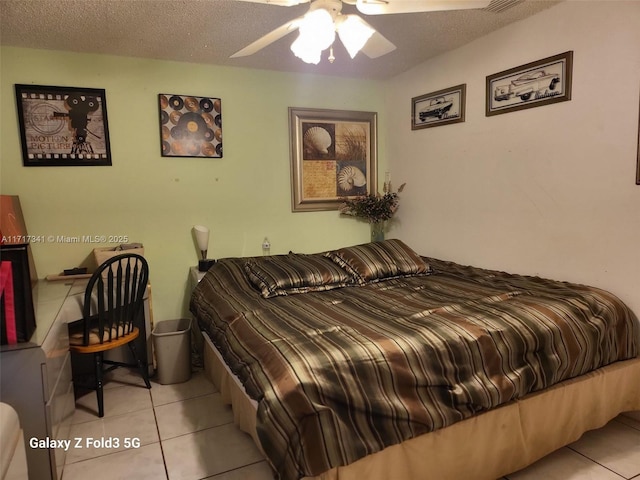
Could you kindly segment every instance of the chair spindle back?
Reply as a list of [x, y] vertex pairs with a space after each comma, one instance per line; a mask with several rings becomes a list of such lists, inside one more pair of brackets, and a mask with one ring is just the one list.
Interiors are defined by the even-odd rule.
[[83, 336], [83, 343], [88, 346], [90, 332], [97, 327], [100, 343], [115, 340], [124, 335], [131, 333], [134, 327], [134, 323], [141, 313], [143, 304], [143, 300], [148, 281], [148, 265], [144, 257], [136, 254], [123, 254], [111, 258], [102, 263], [89, 280], [85, 293], [83, 312], [84, 321]]

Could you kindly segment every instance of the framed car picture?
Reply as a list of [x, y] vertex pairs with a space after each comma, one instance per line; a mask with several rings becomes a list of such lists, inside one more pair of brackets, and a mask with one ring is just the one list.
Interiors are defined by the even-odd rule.
[[573, 51], [563, 53], [513, 68], [486, 77], [486, 116], [490, 116], [571, 100], [572, 70]]
[[417, 97], [412, 98], [411, 105], [411, 128], [414, 130], [456, 123], [465, 122], [466, 84], [456, 86], [422, 95]]

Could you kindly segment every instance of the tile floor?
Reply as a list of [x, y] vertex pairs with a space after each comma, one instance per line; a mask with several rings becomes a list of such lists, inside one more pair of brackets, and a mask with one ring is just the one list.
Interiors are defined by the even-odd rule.
[[[91, 479], [182, 480], [272, 480], [271, 471], [249, 436], [239, 431], [234, 425], [230, 407], [223, 405], [214, 387], [201, 372], [196, 372], [188, 383], [170, 385], [152, 384], [151, 391], [141, 387], [142, 379], [122, 368], [110, 373], [112, 377], [105, 387], [105, 416], [101, 419], [96, 417], [95, 392], [78, 399], [70, 435], [71, 439], [79, 438], [82, 448], [70, 448], [63, 471], [63, 480]], [[586, 434], [578, 442], [557, 451], [525, 469], [504, 478], [510, 480], [640, 480], [640, 411], [615, 418], [603, 428]], [[95, 440], [112, 438], [112, 444], [100, 447]]]

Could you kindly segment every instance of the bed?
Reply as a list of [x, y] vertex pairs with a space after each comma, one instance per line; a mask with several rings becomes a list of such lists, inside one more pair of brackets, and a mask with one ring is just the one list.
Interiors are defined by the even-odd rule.
[[634, 314], [613, 294], [593, 287], [487, 270], [421, 256], [397, 239], [317, 253], [220, 259], [201, 280], [191, 297], [190, 308], [206, 338], [205, 368], [233, 409], [237, 425], [252, 435], [279, 479], [313, 478], [317, 480], [374, 479], [495, 479], [527, 465], [625, 411], [640, 410], [640, 327]]

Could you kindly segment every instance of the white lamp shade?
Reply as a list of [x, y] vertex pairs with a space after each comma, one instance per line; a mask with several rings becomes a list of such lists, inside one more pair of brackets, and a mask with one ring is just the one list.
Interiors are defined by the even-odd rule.
[[210, 232], [209, 228], [201, 225], [195, 225], [193, 228], [195, 235], [197, 244], [199, 249], [203, 255], [203, 260], [206, 256], [206, 253], [208, 249], [209, 238]]

